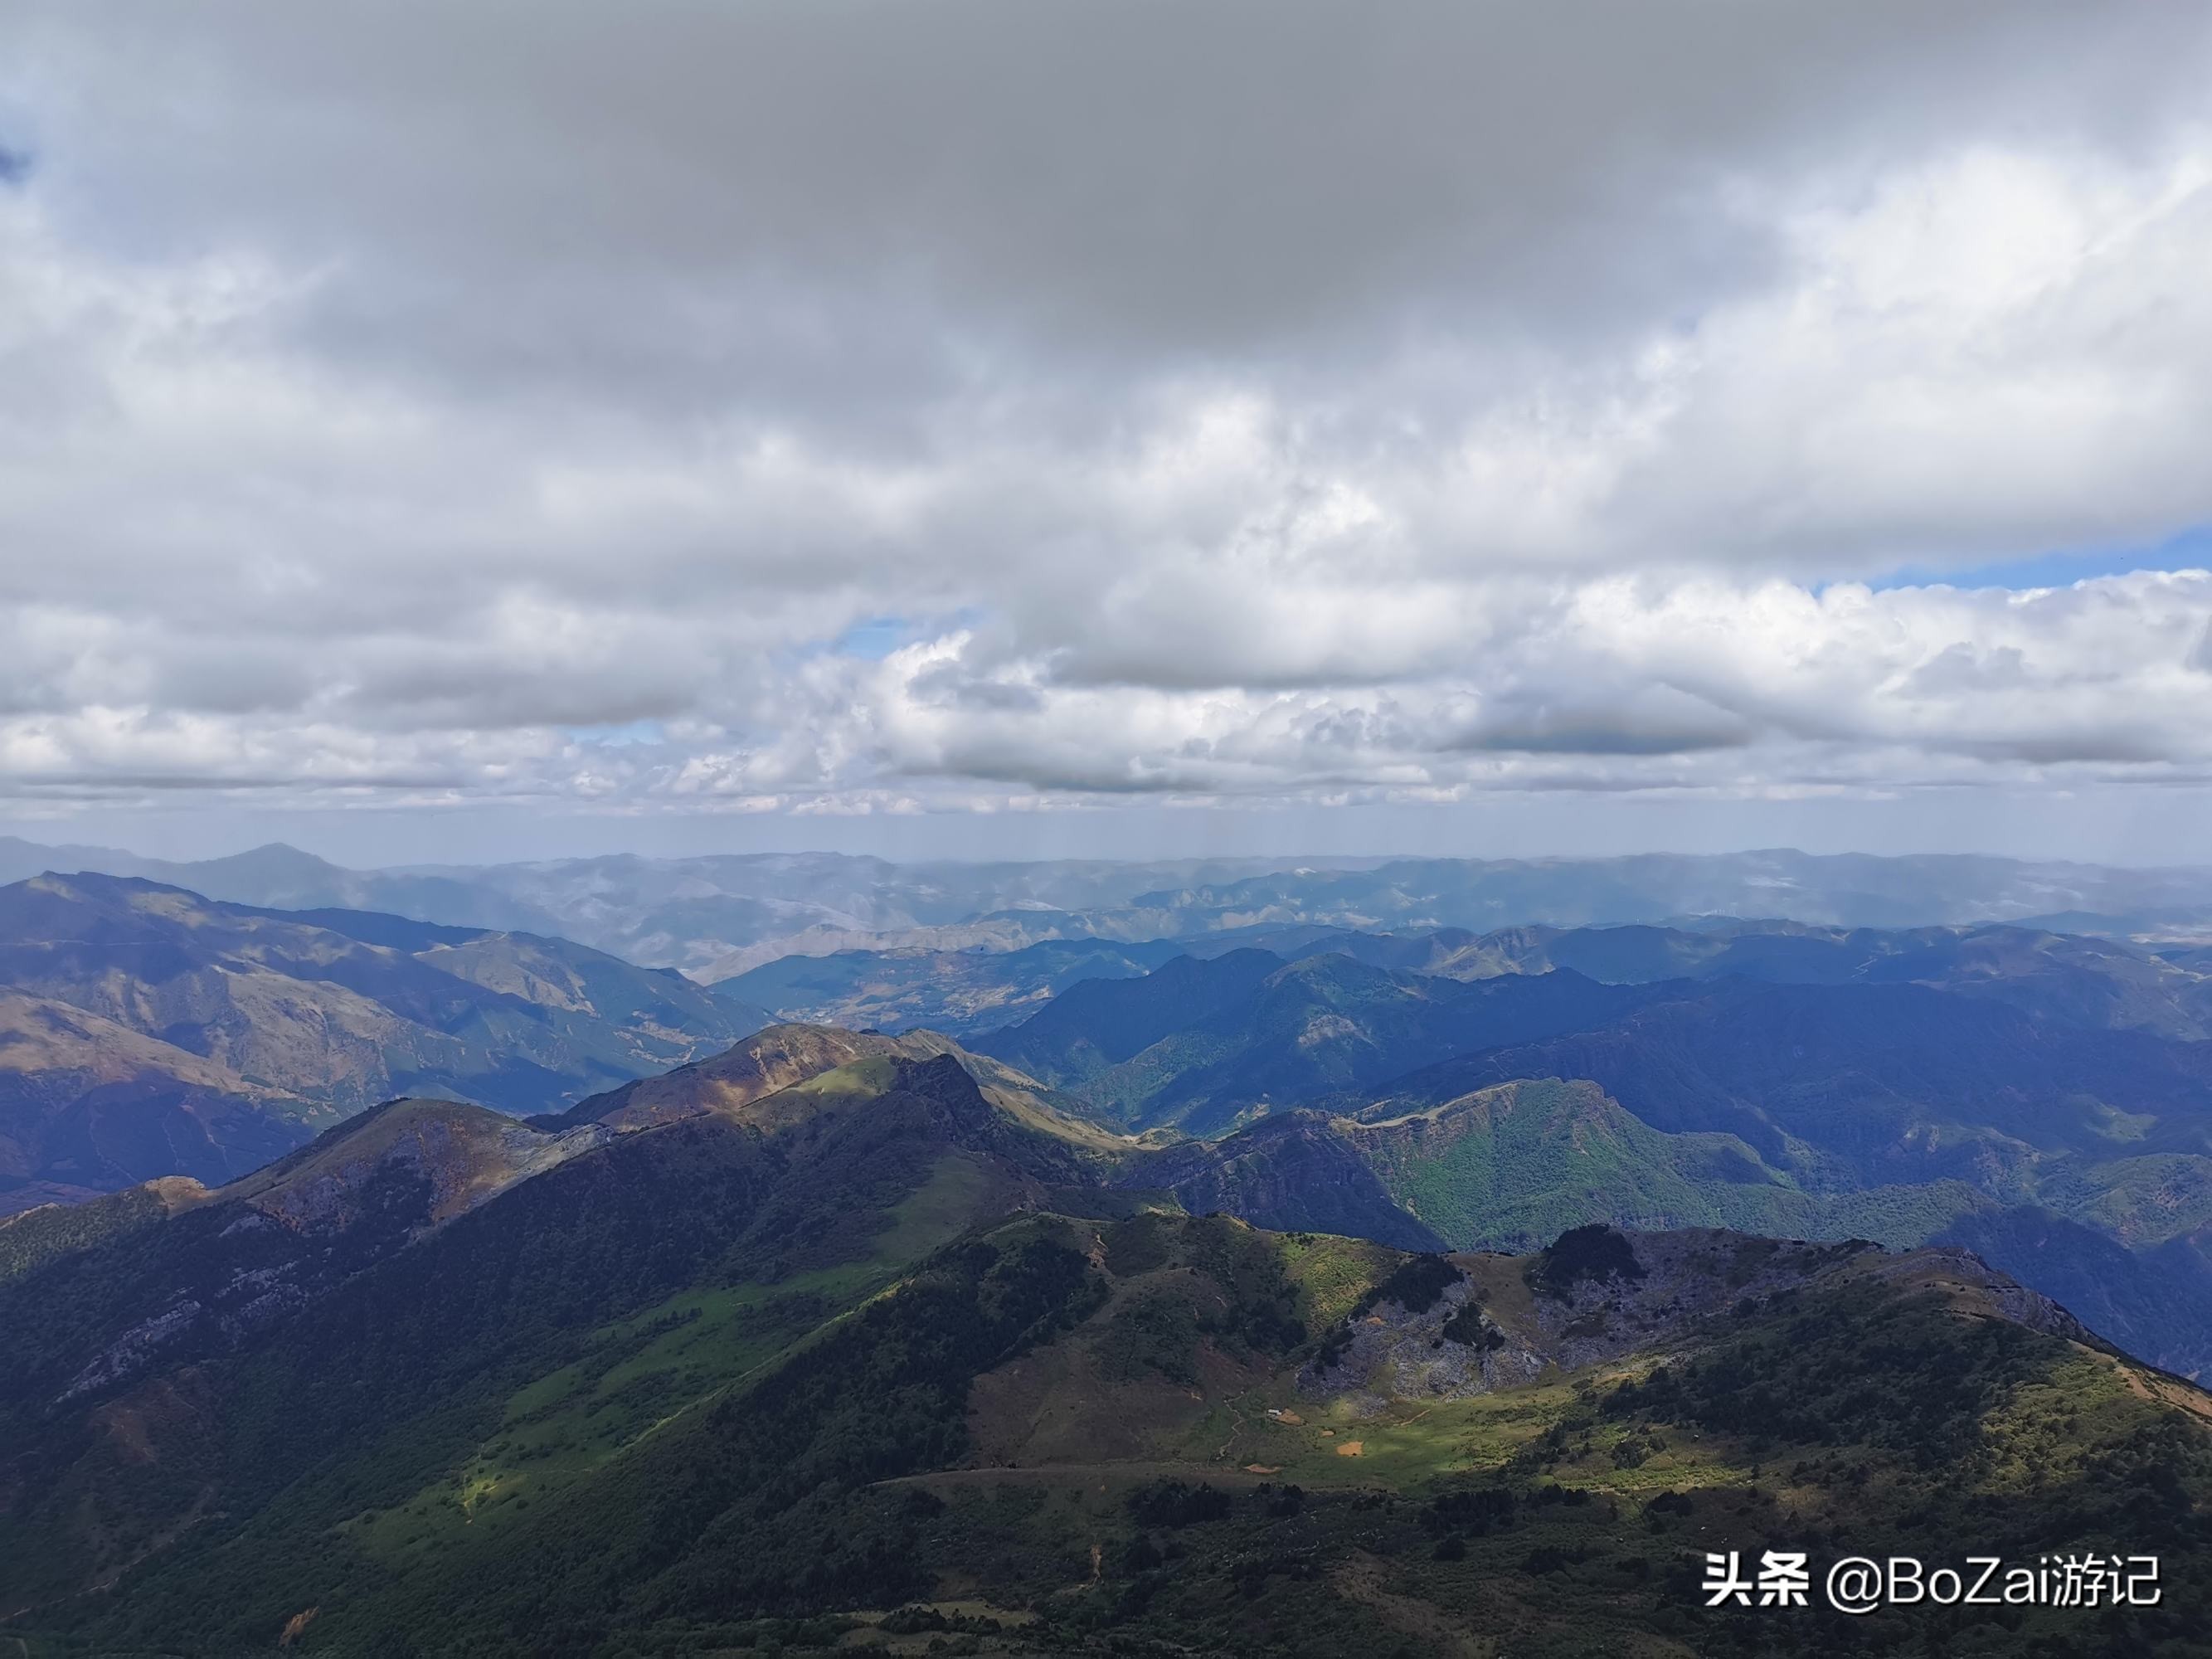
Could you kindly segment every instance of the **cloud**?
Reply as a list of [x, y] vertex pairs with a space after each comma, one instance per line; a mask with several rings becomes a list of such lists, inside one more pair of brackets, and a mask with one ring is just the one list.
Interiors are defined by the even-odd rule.
[[1092, 799], [1437, 800], [1503, 790], [1765, 793], [2185, 780], [2211, 763], [2200, 714], [2212, 601], [2203, 574], [2124, 574], [2060, 590], [1880, 586], [1896, 569], [1958, 573], [2062, 548], [2155, 545], [2212, 520], [2212, 16], [2186, 7], [2094, 17], [2062, 5], [1565, 7], [814, 3], [251, 7], [200, 0], [149, 15], [86, 4], [2, 12], [1, 160], [0, 272], [0, 795], [33, 800], [244, 791], [304, 805], [521, 799], [643, 811], [975, 810]]

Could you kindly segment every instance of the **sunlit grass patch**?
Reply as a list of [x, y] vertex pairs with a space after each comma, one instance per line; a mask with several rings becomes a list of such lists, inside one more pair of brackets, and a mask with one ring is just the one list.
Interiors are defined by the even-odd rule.
[[361, 1518], [352, 1528], [373, 1557], [389, 1562], [435, 1543], [460, 1528], [499, 1523], [536, 1495], [558, 1489], [609, 1461], [656, 1428], [761, 1370], [833, 1321], [890, 1285], [914, 1261], [968, 1229], [987, 1194], [991, 1178], [977, 1159], [959, 1153], [942, 1158], [921, 1187], [890, 1210], [866, 1259], [763, 1283], [685, 1291], [596, 1332], [587, 1357], [536, 1380], [508, 1397], [500, 1428], [460, 1468], [398, 1505]]

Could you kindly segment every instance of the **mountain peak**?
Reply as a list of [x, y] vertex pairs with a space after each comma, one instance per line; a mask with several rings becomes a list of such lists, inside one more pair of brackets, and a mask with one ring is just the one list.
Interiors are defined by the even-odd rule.
[[250, 862], [274, 870], [289, 869], [320, 875], [344, 868], [282, 841], [265, 842], [240, 853], [202, 861], [210, 866], [238, 865]]
[[717, 1055], [584, 1099], [562, 1115], [535, 1121], [540, 1127], [600, 1122], [620, 1133], [705, 1113], [738, 1115], [756, 1101], [870, 1056], [889, 1057], [902, 1051], [898, 1039], [802, 1024], [782, 1024], [754, 1033]]

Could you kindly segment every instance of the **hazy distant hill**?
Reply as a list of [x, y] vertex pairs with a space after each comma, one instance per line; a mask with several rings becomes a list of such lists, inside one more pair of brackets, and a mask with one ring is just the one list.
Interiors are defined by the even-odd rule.
[[1785, 922], [1719, 920], [1693, 929], [1644, 926], [1565, 930], [1530, 927], [1481, 936], [1444, 932], [1403, 938], [1334, 934], [1308, 944], [1307, 951], [1338, 950], [1390, 965], [1459, 977], [1567, 968], [1608, 983], [1740, 977], [1783, 983], [1920, 984], [2001, 1001], [2075, 1025], [2148, 1031], [2193, 1040], [2212, 1036], [2212, 980], [2191, 951], [2160, 952], [2114, 939], [2001, 924], [1887, 929], [1826, 927]]
[[2149, 948], [2118, 940], [2001, 924], [1891, 929], [1825, 927], [1796, 922], [1708, 918], [1693, 927], [1639, 925], [1568, 929], [1529, 926], [1480, 933], [1456, 928], [1375, 933], [1304, 923], [1236, 927], [1177, 940], [1127, 944], [1093, 939], [1054, 940], [1011, 951], [903, 949], [784, 957], [717, 985], [788, 1018], [897, 1030], [920, 1025], [971, 1036], [1018, 1023], [1084, 979], [1135, 979], [1180, 953], [1205, 962], [1239, 951], [1260, 951], [1286, 962], [1335, 954], [1375, 968], [1468, 981], [1565, 969], [1611, 985], [1741, 977], [1779, 983], [1917, 984], [2004, 1002], [2068, 1024], [2199, 1040], [2212, 1035], [2212, 951], [2202, 947]]
[[[2063, 912], [2072, 932], [2094, 929], [2123, 935], [2169, 929], [2192, 939], [2212, 928], [2212, 869], [2133, 870], [1957, 855], [1912, 857], [1820, 856], [1783, 850], [1706, 856], [1652, 855], [1606, 860], [1407, 860], [1357, 868], [1307, 868], [1140, 895], [1124, 906], [1055, 921], [1060, 937], [1089, 934], [1109, 939], [1188, 938], [1228, 927], [1328, 926], [1365, 932], [1420, 932], [1454, 927], [1480, 933], [1533, 925], [1569, 927], [1671, 922], [1685, 917], [1778, 917], [1827, 927], [1888, 928], [2010, 921], [2033, 927]], [[986, 919], [1012, 927], [1020, 918], [1006, 915]]]
[[[145, 876], [233, 902], [277, 907], [368, 908], [454, 925], [555, 933], [637, 961], [725, 979], [790, 955], [884, 949], [1008, 951], [1048, 940], [1100, 939], [1125, 944], [1194, 937], [1249, 926], [1418, 931], [1655, 924], [1700, 916], [1781, 917], [1829, 927], [1905, 927], [1997, 921], [2185, 943], [2212, 939], [2212, 869], [2142, 870], [1967, 856], [1815, 856], [1788, 850], [1594, 860], [1318, 859], [909, 864], [823, 853], [657, 859], [628, 856], [351, 872], [281, 844], [201, 863], [165, 863], [105, 848], [46, 848], [0, 837], [0, 878], [69, 868]], [[811, 1003], [784, 1012], [819, 1017], [834, 1010]]]
[[456, 928], [351, 911], [278, 912], [226, 904], [137, 878], [42, 875], [0, 890], [0, 1204], [9, 1207], [172, 1174], [218, 1181], [249, 1170], [332, 1121], [396, 1093], [441, 1093], [520, 1111], [556, 1109], [592, 1091], [726, 1045], [763, 1019], [672, 973], [641, 969], [562, 939]]
[[106, 848], [47, 848], [0, 836], [0, 878], [19, 878], [52, 869], [94, 871], [158, 879], [231, 902], [285, 908], [343, 908], [381, 911], [439, 923], [558, 934], [647, 965], [704, 968], [740, 950], [753, 952], [745, 967], [785, 953], [774, 941], [800, 940], [819, 954], [847, 938], [872, 944], [881, 935], [972, 925], [973, 940], [999, 946], [1025, 943], [1026, 923], [977, 923], [988, 915], [1057, 915], [1115, 905], [1160, 885], [1240, 880], [1274, 867], [1266, 860], [1181, 860], [1144, 864], [1103, 860], [907, 865], [835, 854], [731, 855], [659, 860], [627, 854], [516, 863], [355, 871], [277, 842], [216, 860], [172, 863]]
[[1168, 940], [1124, 944], [1091, 939], [1048, 940], [1014, 950], [847, 951], [822, 956], [790, 955], [714, 984], [715, 992], [769, 1009], [782, 1018], [862, 1029], [902, 1030], [920, 1025], [955, 1034], [985, 1031], [1019, 1022], [1054, 995], [1085, 979], [1138, 977], [1182, 952]]
[[2033, 1187], [2054, 1157], [2126, 1159], [2212, 1152], [2212, 1045], [2069, 1026], [1998, 1003], [1918, 987], [1770, 985], [1738, 981], [1692, 988], [1673, 981], [1660, 997], [1614, 1019], [1555, 1036], [1477, 1049], [1409, 1073], [1358, 1097], [1358, 1115], [1374, 1118], [1425, 1108], [1492, 1083], [1547, 1076], [1591, 1079], [1655, 1128], [1735, 1133], [1770, 1160], [1827, 1182], [1954, 1177]]
[[[1437, 1652], [1506, 1597], [1521, 1651], [1755, 1651], [1771, 1618], [1703, 1605], [1701, 1553], [1802, 1541], [1832, 1553], [2160, 1553], [2161, 1605], [2111, 1612], [2030, 1607], [1987, 1628], [2003, 1650], [2153, 1652], [2207, 1616], [2212, 1399], [2112, 1352], [2060, 1308], [1959, 1251], [1796, 1245], [1728, 1231], [1571, 1231], [1538, 1255], [1410, 1255], [1358, 1238], [1262, 1231], [1102, 1186], [1122, 1158], [1008, 1112], [951, 1053], [914, 1058], [846, 1033], [860, 1057], [817, 1071], [840, 1042], [777, 1039], [798, 1081], [550, 1133], [448, 1103], [408, 1101], [345, 1123], [268, 1171], [218, 1192], [172, 1182], [0, 1224], [1, 1609], [27, 1651], [340, 1656], [887, 1650], [1085, 1654]], [[1919, 1605], [1885, 1618], [1885, 1652], [1958, 1651], [1959, 1612]], [[1852, 1651], [1865, 1626], [1810, 1610], [1791, 1629], [1797, 1647]]]
[[10, 837], [0, 837], [0, 880], [14, 882], [47, 872], [89, 872], [141, 878], [185, 888], [215, 900], [277, 908], [341, 908], [372, 911], [453, 926], [562, 933], [555, 915], [511, 899], [487, 884], [395, 871], [348, 870], [282, 843], [271, 843], [237, 854], [204, 860], [173, 861], [146, 858], [114, 849], [85, 847], [44, 847]]

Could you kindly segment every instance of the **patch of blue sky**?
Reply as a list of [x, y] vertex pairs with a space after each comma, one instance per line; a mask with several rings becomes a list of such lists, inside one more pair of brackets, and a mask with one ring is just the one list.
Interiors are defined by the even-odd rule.
[[884, 614], [859, 619], [837, 635], [806, 648], [801, 654], [829, 654], [878, 662], [900, 647], [956, 629], [975, 626], [983, 613], [972, 607], [963, 607], [947, 615], [921, 616]]
[[659, 744], [667, 740], [663, 721], [656, 719], [641, 719], [617, 725], [563, 727], [564, 735], [574, 741], [606, 747], [618, 747]]
[[861, 619], [853, 623], [828, 644], [830, 653], [879, 661], [914, 637], [915, 625], [911, 619], [892, 614]]
[[1944, 570], [1908, 567], [1872, 580], [1867, 585], [1877, 590], [1941, 584], [1960, 588], [2001, 587], [2015, 590], [2065, 586], [2081, 580], [2144, 570], [2171, 571], [2212, 568], [2212, 525], [2203, 525], [2159, 543], [2051, 551], [1962, 568]]

